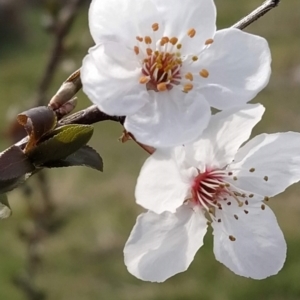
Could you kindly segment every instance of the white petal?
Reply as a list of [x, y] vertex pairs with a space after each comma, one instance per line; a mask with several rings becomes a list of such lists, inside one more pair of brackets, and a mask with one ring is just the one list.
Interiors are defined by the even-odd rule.
[[208, 78], [194, 77], [201, 79], [200, 84], [204, 87], [200, 90], [212, 106], [219, 109], [226, 109], [231, 106], [242, 105], [255, 97], [268, 83], [271, 72], [270, 66], [271, 60], [270, 51], [266, 40], [260, 37], [246, 33], [236, 29], [225, 29], [217, 32], [214, 38], [214, 43], [205, 51], [201, 54], [197, 64], [191, 66], [206, 69], [209, 73]]
[[[265, 196], [273, 196], [283, 191], [290, 185], [299, 181], [300, 179], [300, 133], [288, 132], [287, 133], [269, 134], [263, 134], [255, 137], [239, 150], [235, 158], [234, 163], [229, 167], [234, 170], [234, 174], [238, 179], [235, 184], [242, 189]], [[248, 171], [253, 168], [255, 168], [254, 172]]]
[[[153, 0], [164, 21], [163, 28], [164, 36], [173, 37], [177, 37], [182, 45], [182, 53], [186, 54], [191, 53], [195, 55], [204, 47], [205, 41], [210, 38], [213, 38], [216, 28], [215, 24], [216, 20], [216, 9], [213, 0], [187, 0], [183, 1], [179, 0]], [[192, 27], [196, 30], [196, 34], [192, 39], [186, 34]]]
[[193, 91], [188, 93], [184, 93], [174, 88], [170, 91], [162, 92], [157, 92], [149, 91], [152, 100], [134, 115], [131, 115], [126, 118], [124, 125], [127, 131], [131, 132], [139, 142], [156, 148], [163, 147], [171, 147], [190, 142], [194, 140], [201, 135], [202, 131], [206, 128], [210, 118], [210, 108], [208, 104], [202, 96]]
[[136, 202], [145, 208], [153, 211], [158, 214], [166, 211], [175, 212], [177, 208], [181, 206], [187, 197], [191, 186], [189, 182], [184, 181], [175, 162], [172, 158], [168, 150], [163, 151], [158, 149], [154, 154], [149, 157], [144, 164], [141, 170], [138, 178], [135, 192]]
[[170, 277], [187, 269], [192, 261], [197, 251], [203, 244], [203, 239], [206, 232], [207, 221], [201, 212], [195, 213], [191, 208], [184, 205], [174, 214], [168, 212], [159, 215], [152, 212], [148, 212], [139, 216], [127, 242], [124, 249], [125, 263], [129, 272], [138, 278], [143, 280], [155, 282], [162, 282]]
[[252, 105], [248, 104], [241, 107], [225, 110], [212, 116], [209, 124], [198, 141], [186, 147], [187, 153], [191, 147], [192, 148], [191, 153], [194, 157], [195, 161], [200, 162], [205, 162], [206, 165], [212, 168], [222, 168], [232, 161], [242, 143], [249, 138], [252, 129], [261, 118], [265, 108], [259, 104]]
[[117, 0], [111, 0], [107, 1], [97, 0], [93, 0], [89, 10], [89, 21], [90, 31], [95, 43], [101, 43], [111, 41], [122, 43], [128, 47], [133, 48], [136, 44], [136, 36], [152, 35], [152, 24], [160, 21], [157, 10], [151, 0], [138, 0], [140, 1], [130, 0], [123, 1]]
[[[133, 51], [131, 51], [119, 44], [113, 42], [104, 44], [98, 45], [90, 49], [89, 54], [84, 58], [81, 70], [81, 78], [83, 86], [83, 90], [92, 102], [96, 104], [102, 111], [110, 115], [125, 115], [134, 113], [139, 109], [147, 102], [149, 95], [144, 85], [139, 83], [139, 79], [141, 75], [141, 68]], [[107, 1], [98, 1], [102, 3]]]
[[[214, 233], [214, 251], [216, 259], [222, 263], [235, 273], [239, 275], [256, 279], [262, 279], [277, 274], [282, 267], [286, 257], [286, 245], [283, 234], [279, 227], [275, 216], [269, 207], [265, 206], [263, 211], [259, 203], [254, 206], [239, 207], [233, 199], [230, 207], [223, 207], [223, 211], [217, 210], [216, 218], [221, 218], [221, 223], [213, 222]], [[231, 242], [228, 235], [232, 235], [236, 240]], [[248, 213], [244, 213], [244, 209], [247, 209]], [[238, 219], [233, 218], [235, 213]]]

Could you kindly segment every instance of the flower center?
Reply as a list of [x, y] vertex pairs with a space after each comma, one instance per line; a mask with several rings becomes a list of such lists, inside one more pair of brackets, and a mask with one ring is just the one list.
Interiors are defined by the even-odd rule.
[[[137, 35], [136, 39], [138, 43], [134, 48], [134, 52], [140, 58], [142, 66], [141, 72], [141, 76], [139, 80], [139, 84], [146, 84], [147, 90], [153, 90], [157, 92], [161, 92], [170, 90], [175, 86], [180, 86], [181, 90], [186, 93], [193, 89], [193, 82], [194, 76], [193, 72], [187, 72], [183, 74], [181, 71], [183, 64], [191, 64], [198, 60], [198, 55], [189, 55], [190, 59], [182, 55], [181, 50], [183, 45], [179, 41], [177, 37], [170, 37], [164, 36], [156, 42], [155, 32], [159, 30], [159, 24], [155, 22], [152, 26], [153, 33], [153, 37], [147, 36], [141, 37]], [[206, 78], [209, 76], [209, 72], [205, 69], [201, 69], [197, 75]], [[196, 35], [196, 31], [193, 28], [187, 31], [187, 37], [192, 38]], [[213, 39], [208, 39], [205, 43], [207, 46], [213, 43]]]

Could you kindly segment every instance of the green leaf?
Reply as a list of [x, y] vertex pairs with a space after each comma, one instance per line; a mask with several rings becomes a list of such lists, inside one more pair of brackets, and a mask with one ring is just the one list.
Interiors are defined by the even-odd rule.
[[44, 138], [47, 139], [43, 141], [26, 153], [34, 165], [41, 167], [47, 163], [62, 160], [77, 151], [89, 141], [93, 133], [93, 126], [87, 125], [72, 124], [63, 126], [56, 129], [50, 133], [50, 137], [48, 136]]
[[23, 152], [18, 146], [12, 146], [0, 154], [0, 194], [5, 193], [15, 188], [25, 181], [31, 174], [36, 169], [27, 156]]
[[65, 159], [48, 163], [42, 166], [49, 168], [58, 168], [62, 167], [79, 166], [84, 166], [89, 167], [95, 169], [99, 171], [103, 171], [103, 162], [101, 157], [94, 149], [89, 146], [86, 145], [67, 157]]
[[1, 196], [0, 194], [0, 219], [5, 219], [11, 216], [12, 212], [9, 204], [8, 201], [6, 194], [2, 194]]
[[25, 153], [26, 153], [35, 146], [42, 137], [53, 130], [57, 123], [57, 119], [56, 115], [53, 110], [45, 106], [39, 106], [41, 107], [36, 107], [28, 110], [18, 115], [17, 120], [25, 129], [29, 137], [28, 143], [25, 148]]

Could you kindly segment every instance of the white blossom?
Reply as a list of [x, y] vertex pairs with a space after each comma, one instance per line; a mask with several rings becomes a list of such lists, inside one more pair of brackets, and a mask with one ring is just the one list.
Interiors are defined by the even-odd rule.
[[169, 149], [158, 149], [145, 163], [139, 176], [136, 189], [137, 203], [150, 210], [139, 216], [124, 249], [125, 261], [129, 271], [138, 278], [151, 281], [163, 281], [177, 273], [185, 271], [193, 260], [194, 256], [203, 243], [203, 238], [209, 225], [213, 227], [214, 245], [213, 249], [216, 259], [225, 265], [236, 274], [257, 279], [262, 279], [275, 274], [282, 268], [286, 257], [286, 244], [274, 214], [266, 204], [269, 198], [282, 192], [290, 185], [300, 180], [300, 134], [292, 132], [271, 134], [260, 134], [241, 146], [250, 136], [252, 128], [261, 119], [264, 109], [261, 105], [247, 105], [242, 108], [237, 108], [221, 112], [213, 116], [208, 126], [200, 138], [194, 143]]
[[255, 97], [258, 92], [265, 87], [269, 79], [271, 58], [269, 48], [265, 39], [233, 28], [215, 31], [216, 12], [213, 0], [108, 0], [92, 0], [89, 12], [89, 24], [91, 33], [96, 45], [89, 50], [89, 54], [85, 57], [81, 71], [83, 90], [94, 103], [104, 112], [111, 115], [126, 115], [124, 126], [126, 130], [132, 133], [139, 142], [155, 147], [175, 146], [195, 140], [207, 125], [210, 117], [210, 105], [220, 110], [243, 104]]

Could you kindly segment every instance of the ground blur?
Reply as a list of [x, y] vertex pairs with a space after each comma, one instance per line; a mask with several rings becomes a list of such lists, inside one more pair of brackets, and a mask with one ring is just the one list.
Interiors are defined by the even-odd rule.
[[[115, 300], [174, 300], [185, 299], [224, 300], [252, 299], [293, 300], [300, 299], [300, 210], [300, 185], [289, 188], [285, 193], [274, 198], [270, 203], [275, 212], [288, 244], [288, 255], [285, 265], [278, 275], [265, 280], [259, 281], [238, 277], [213, 258], [211, 234], [206, 235], [204, 247], [198, 252], [194, 261], [187, 271], [172, 278], [161, 285], [139, 281], [128, 273], [123, 262], [123, 247], [137, 216], [143, 210], [134, 203], [134, 187], [139, 170], [147, 155], [131, 141], [121, 145], [117, 140], [123, 130], [118, 124], [106, 122], [95, 126], [95, 133], [90, 144], [100, 152], [104, 160], [105, 168], [104, 174], [84, 168], [53, 170], [48, 172], [52, 194], [60, 214], [65, 218], [65, 224], [58, 233], [48, 237], [41, 246], [43, 261], [36, 279], [36, 284], [46, 291], [49, 300], [57, 299], [66, 300], [98, 299]], [[272, 67], [273, 71], [269, 86], [253, 101], [263, 103], [267, 109], [263, 120], [255, 129], [254, 134], [265, 132], [269, 133], [292, 130], [300, 131], [300, 58], [299, 53], [300, 37], [300, 0], [283, 0], [279, 7], [249, 27], [246, 31], [266, 37], [269, 42], [273, 57]], [[31, 105], [38, 80], [42, 73], [50, 50], [51, 40], [40, 25], [42, 13], [41, 8], [31, 8], [24, 11], [25, 37], [22, 43], [2, 42], [0, 49], [0, 104], [1, 130], [5, 128], [7, 120]], [[12, 278], [25, 267], [27, 248], [17, 235], [19, 228], [31, 226], [24, 194], [20, 189], [10, 193], [9, 198], [14, 214], [7, 220], [0, 222], [0, 299], [15, 300], [25, 299], [21, 291], [12, 284]], [[87, 7], [83, 7], [67, 40], [68, 51], [62, 59], [62, 66], [57, 73], [48, 95], [51, 96], [65, 78], [74, 70], [79, 67], [88, 47], [92, 44], [87, 25]], [[218, 28], [228, 27], [259, 4], [261, 0], [216, 0], [218, 11]], [[90, 104], [85, 95], [79, 92], [79, 109]], [[0, 144], [2, 150], [8, 146], [8, 141], [1, 137]], [[35, 178], [30, 178], [30, 185], [35, 187]]]

